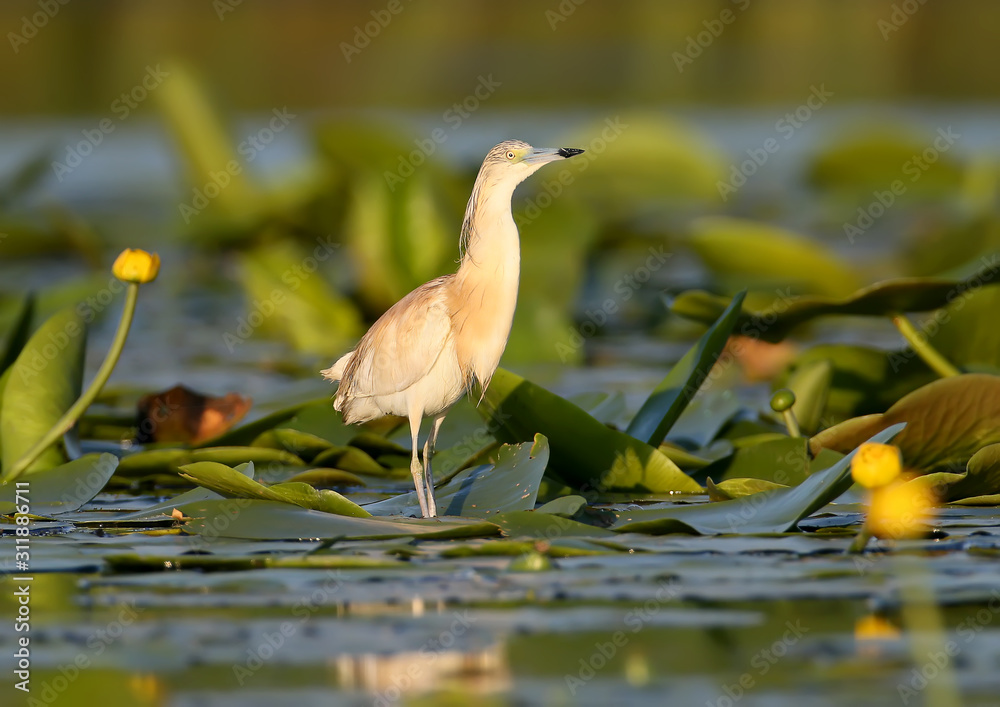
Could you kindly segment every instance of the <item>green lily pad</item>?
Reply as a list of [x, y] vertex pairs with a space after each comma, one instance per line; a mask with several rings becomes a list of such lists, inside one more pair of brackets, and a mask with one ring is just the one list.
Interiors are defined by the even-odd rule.
[[696, 218], [691, 225], [691, 232], [686, 242], [712, 272], [723, 278], [751, 284], [755, 289], [769, 289], [775, 285], [790, 286], [797, 291], [836, 297], [846, 296], [860, 285], [856, 268], [845, 262], [835, 253], [817, 242], [772, 225], [725, 217], [713, 217]]
[[266, 416], [227, 431], [216, 437], [205, 441], [201, 446], [209, 447], [224, 446], [244, 446], [249, 445], [262, 434], [294, 418], [304, 409], [310, 406], [317, 405], [330, 406], [330, 401], [325, 399], [296, 404], [273, 412]]
[[265, 486], [226, 465], [213, 462], [197, 462], [180, 467], [182, 476], [227, 498], [241, 498], [280, 501], [324, 512], [355, 517], [369, 517], [370, 513], [334, 491], [328, 490], [318, 490], [306, 483], [294, 482]]
[[726, 309], [694, 346], [690, 348], [649, 396], [626, 429], [626, 433], [649, 444], [657, 445], [662, 441], [696, 393], [721, 354], [732, 331], [740, 312], [746, 291], [737, 294]]
[[24, 298], [10, 331], [7, 336], [3, 347], [0, 351], [0, 375], [13, 364], [17, 357], [28, 341], [31, 330], [31, 325], [35, 309], [35, 297], [34, 293], [29, 293]]
[[274, 464], [305, 467], [305, 462], [300, 458], [284, 450], [259, 447], [239, 446], [241, 447], [219, 447], [190, 449], [156, 449], [139, 452], [123, 457], [118, 469], [118, 474], [125, 477], [142, 476], [158, 473], [175, 473], [180, 466], [200, 462], [214, 462], [228, 466], [234, 466], [245, 463]]
[[[31, 513], [37, 515], [53, 515], [75, 511], [94, 498], [105, 486], [114, 473], [118, 463], [118, 457], [108, 453], [86, 455], [65, 464], [31, 475], [29, 488], [25, 496], [29, 502]], [[14, 482], [0, 484], [0, 513], [12, 512], [7, 504], [14, 504], [17, 486]]]
[[[534, 508], [540, 483], [549, 459], [548, 441], [541, 435], [535, 435], [534, 441], [504, 446], [498, 451], [496, 465], [485, 465], [462, 470], [443, 486], [435, 490], [435, 500], [440, 515], [483, 518], [510, 511]], [[374, 515], [419, 515], [420, 511], [415, 490], [405, 494], [364, 506]]]
[[314, 458], [313, 463], [318, 466], [331, 466], [355, 473], [362, 473], [377, 476], [385, 476], [388, 470], [380, 464], [367, 453], [361, 449], [351, 446], [332, 446]]
[[696, 473], [699, 479], [707, 477], [723, 480], [743, 478], [754, 478], [785, 485], [795, 485], [805, 480], [810, 474], [811, 462], [808, 439], [783, 436], [775, 438], [766, 438], [759, 443], [738, 447], [733, 454], [713, 462]]
[[[799, 522], [843, 494], [854, 483], [849, 472], [854, 449], [849, 454], [828, 469], [814, 473], [799, 485], [785, 489], [767, 491], [724, 502], [677, 506], [661, 509], [643, 509], [617, 512], [618, 519], [610, 529], [619, 532], [636, 532], [654, 534], [680, 533], [709, 535], [737, 533], [744, 534], [781, 533], [794, 530]], [[903, 430], [904, 425], [896, 424], [875, 434], [869, 441], [886, 443]]]
[[787, 488], [787, 485], [756, 478], [737, 478], [727, 479], [715, 485], [710, 477], [706, 482], [709, 500], [714, 502], [730, 500], [754, 494], [781, 488]]
[[[925, 312], [946, 306], [967, 291], [1000, 282], [997, 272], [1000, 266], [989, 263], [965, 279], [920, 277], [898, 278], [879, 282], [842, 296], [801, 295], [792, 298], [776, 297], [773, 304], [763, 309], [751, 310], [744, 308], [736, 324], [736, 332], [753, 332], [759, 339], [772, 343], [780, 342], [799, 326], [821, 316], [838, 315], [887, 316], [894, 312]], [[700, 290], [691, 290], [676, 296], [671, 302], [671, 311], [682, 316], [704, 322], [715, 321], [729, 303], [727, 299]]]
[[296, 455], [306, 462], [311, 462], [321, 453], [333, 447], [332, 443], [325, 439], [309, 433], [287, 428], [276, 428], [263, 432], [249, 446], [264, 447], [284, 450]]
[[[0, 438], [2, 442], [2, 469], [8, 469], [41, 440], [78, 398], [82, 387], [83, 365], [86, 346], [86, 325], [73, 307], [61, 311], [49, 318], [30, 338], [11, 367], [0, 406]], [[67, 460], [57, 444], [48, 449], [25, 472], [29, 474], [56, 467]]]
[[829, 424], [861, 415], [884, 411], [907, 394], [939, 378], [913, 351], [887, 351], [859, 345], [843, 344], [819, 344], [803, 351], [773, 383], [773, 389], [789, 387], [799, 375], [799, 371], [810, 370], [817, 366], [828, 365], [832, 370], [820, 418]]
[[932, 382], [903, 397], [884, 413], [850, 419], [823, 431], [811, 438], [810, 445], [814, 456], [822, 447], [844, 452], [855, 447], [868, 436], [899, 422], [907, 422], [907, 428], [894, 442], [902, 451], [904, 462], [908, 467], [928, 471], [944, 468], [964, 466], [980, 449], [1000, 442], [1000, 377], [984, 374], [965, 374]]
[[789, 376], [786, 387], [795, 394], [795, 402], [791, 410], [803, 433], [812, 434], [822, 427], [823, 414], [826, 409], [835, 366], [829, 359], [818, 359], [797, 367]]
[[624, 490], [642, 490], [652, 492], [701, 493], [701, 487], [668, 458], [650, 445], [602, 424], [568, 401], [504, 369], [498, 369], [485, 393], [480, 413], [490, 417], [496, 427], [496, 434], [510, 442], [527, 441], [539, 432], [548, 438], [552, 452], [549, 468], [561, 481], [583, 491]]
[[553, 541], [563, 538], [583, 537], [588, 538], [603, 538], [614, 537], [614, 532], [559, 516], [540, 512], [536, 511], [514, 511], [505, 513], [493, 519], [503, 530], [505, 537], [530, 538]]
[[179, 510], [192, 519], [183, 526], [185, 531], [203, 536], [251, 539], [291, 539], [314, 538], [367, 539], [405, 537], [418, 537], [426, 539], [441, 539], [497, 536], [501, 531], [497, 525], [479, 519], [445, 518], [426, 519], [355, 517], [332, 514], [274, 501], [241, 499], [235, 507], [232, 499], [217, 501], [201, 501], [180, 506]]
[[366, 485], [364, 480], [352, 473], [339, 469], [319, 467], [300, 472], [289, 478], [286, 482], [303, 482], [315, 487], [326, 488], [338, 486], [362, 487]]
[[996, 313], [1000, 310], [1000, 288], [988, 286], [1000, 281], [1000, 265], [994, 265], [994, 269], [979, 274], [980, 280], [971, 279], [965, 283], [967, 289], [954, 291], [954, 298], [946, 307], [929, 315], [919, 329], [927, 335], [929, 343], [948, 360], [965, 370], [989, 368], [1000, 370], [1000, 327], [995, 326]]
[[990, 444], [977, 451], [969, 460], [964, 474], [959, 475], [948, 484], [945, 491], [945, 497], [948, 502], [962, 502], [968, 505], [996, 505], [985, 502], [987, 498], [1000, 495], [1000, 444]]
[[587, 504], [586, 499], [581, 496], [575, 495], [566, 495], [552, 500], [536, 509], [535, 512], [556, 515], [568, 518], [571, 518], [581, 511]]

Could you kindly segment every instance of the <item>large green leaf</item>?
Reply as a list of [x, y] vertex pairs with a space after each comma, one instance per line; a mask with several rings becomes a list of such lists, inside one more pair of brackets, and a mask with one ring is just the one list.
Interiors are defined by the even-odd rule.
[[965, 374], [935, 381], [905, 396], [885, 412], [847, 420], [812, 437], [810, 443], [814, 455], [822, 448], [846, 452], [874, 433], [900, 422], [907, 422], [907, 428], [894, 442], [902, 451], [904, 462], [908, 467], [928, 471], [949, 467], [964, 466], [977, 451], [989, 445], [1000, 443], [1000, 377], [983, 374]]
[[227, 498], [243, 498], [278, 501], [297, 505], [306, 508], [342, 515], [357, 517], [369, 517], [370, 513], [341, 495], [331, 490], [318, 490], [303, 482], [295, 482], [265, 486], [240, 472], [223, 464], [208, 461], [189, 464], [180, 467], [182, 476]]
[[[836, 499], [852, 485], [850, 466], [854, 451], [829, 468], [814, 474], [797, 486], [757, 493], [728, 501], [690, 505], [677, 505], [665, 508], [620, 511], [612, 529], [621, 532], [636, 532], [656, 534], [676, 533], [719, 534], [736, 534], [784, 533], [795, 529], [799, 521]], [[869, 441], [886, 443], [902, 430], [905, 425], [897, 424], [876, 434]]]
[[[955, 310], [968, 299], [967, 293], [1000, 281], [998, 264], [988, 263], [966, 279], [944, 278], [899, 278], [876, 283], [845, 296], [804, 295], [791, 297], [777, 296], [770, 305], [758, 310], [743, 309], [735, 328], [742, 333], [751, 332], [762, 340], [773, 343], [781, 341], [800, 325], [818, 317], [829, 315], [887, 316], [894, 312], [922, 312], [937, 309], [955, 301]], [[714, 321], [728, 305], [728, 299], [697, 290], [691, 290], [676, 296], [671, 302], [671, 311], [682, 316], [704, 322]]]
[[496, 536], [501, 532], [497, 525], [478, 519], [446, 518], [421, 519], [399, 518], [364, 518], [339, 515], [302, 508], [292, 504], [265, 500], [227, 499], [200, 501], [179, 506], [179, 510], [192, 519], [183, 526], [187, 532], [212, 537], [255, 539], [288, 539], [321, 538], [362, 539], [409, 537], [432, 539]]
[[625, 490], [636, 491], [701, 493], [701, 487], [658, 450], [631, 436], [603, 425], [572, 403], [504, 369], [498, 369], [485, 393], [480, 412], [489, 416], [496, 428], [496, 435], [510, 442], [529, 441], [537, 432], [547, 437], [552, 450], [549, 468], [561, 481], [584, 491]]
[[[913, 351], [888, 351], [860, 345], [846, 344], [818, 344], [800, 353], [774, 381], [773, 389], [804, 386], [812, 377], [823, 375], [823, 368], [830, 366], [832, 371], [819, 421], [827, 425], [860, 415], [884, 411], [905, 395], [938, 378]], [[814, 422], [815, 407], [805, 416], [806, 422]], [[807, 432], [815, 431], [800, 420]], [[818, 403], [811, 395], [807, 394], [806, 399]], [[812, 381], [821, 385], [823, 381]]]
[[1000, 288], [986, 286], [1000, 281], [1000, 264], [992, 272], [982, 274], [983, 279], [977, 282], [974, 278], [966, 283], [967, 289], [956, 292], [954, 298], [946, 307], [927, 316], [926, 321], [920, 323], [919, 329], [928, 337], [929, 343], [949, 361], [966, 370], [989, 368], [1000, 370], [1000, 327], [996, 326], [997, 313], [1000, 309]]
[[35, 293], [29, 293], [25, 297], [17, 314], [14, 323], [6, 337], [4, 345], [0, 352], [0, 375], [13, 364], [17, 357], [28, 341], [30, 333], [32, 320], [35, 309]]
[[300, 403], [273, 412], [261, 418], [229, 430], [214, 438], [205, 441], [201, 446], [237, 446], [248, 445], [264, 432], [272, 429], [294, 418], [305, 408], [312, 405], [332, 405], [328, 399], [323, 399]]
[[[111, 453], [86, 455], [62, 465], [31, 476], [27, 494], [31, 513], [38, 515], [52, 515], [75, 511], [95, 497], [104, 487], [113, 474], [118, 464], [118, 458]], [[17, 487], [13, 481], [0, 485], [0, 513], [10, 512], [8, 504], [13, 504]]]
[[322, 244], [313, 251], [318, 257], [302, 250], [289, 239], [262, 245], [240, 256], [241, 279], [247, 294], [247, 314], [239, 326], [223, 334], [224, 343], [232, 351], [256, 331], [282, 335], [299, 351], [333, 356], [345, 353], [362, 332], [360, 314], [351, 302], [332, 288], [323, 275], [322, 261], [333, 257], [334, 251]]
[[810, 475], [810, 461], [807, 438], [782, 437], [774, 439], [768, 439], [758, 443], [737, 448], [733, 454], [713, 462], [697, 472], [696, 477], [702, 479], [709, 477], [716, 481], [743, 478], [755, 478], [787, 485], [798, 484]]
[[[30, 338], [11, 367], [0, 408], [0, 438], [2, 442], [2, 468], [8, 469], [37, 443], [41, 440], [78, 398], [81, 390], [86, 340], [86, 325], [73, 308], [67, 308], [50, 317]], [[56, 444], [48, 449], [25, 472], [29, 474], [58, 466], [67, 460]]]
[[[851, 195], [852, 214], [861, 197], [871, 202], [875, 191], [880, 193], [888, 191], [893, 183], [899, 181], [904, 184], [903, 192], [892, 196], [899, 198], [926, 197], [928, 192], [949, 192], [959, 186], [965, 176], [962, 165], [954, 154], [940, 151], [935, 154], [933, 168], [914, 173], [915, 156], [923, 153], [937, 139], [937, 135], [911, 125], [889, 125], [882, 122], [876, 123], [844, 126], [843, 134], [818, 150], [812, 157], [807, 169], [807, 180], [817, 187], [841, 191]], [[904, 165], [909, 165], [908, 170], [901, 170]]]
[[822, 426], [824, 412], [827, 406], [835, 366], [829, 359], [818, 359], [797, 367], [795, 371], [791, 373], [785, 386], [795, 394], [795, 402], [791, 410], [804, 434], [812, 434]]
[[[509, 511], [534, 509], [540, 483], [549, 458], [548, 441], [538, 433], [532, 442], [504, 446], [498, 451], [496, 465], [484, 465], [460, 471], [445, 485], [435, 490], [435, 498], [438, 511], [443, 516], [486, 517]], [[365, 510], [377, 516], [388, 515], [419, 515], [420, 511], [415, 491], [365, 506]]]
[[652, 445], [659, 445], [698, 390], [724, 349], [740, 311], [746, 292], [739, 292], [719, 318], [699, 340], [675, 365], [659, 385], [655, 388], [627, 427], [626, 433]]
[[770, 289], [776, 286], [790, 286], [796, 291], [838, 297], [846, 296], [860, 285], [856, 268], [841, 260], [837, 254], [817, 242], [772, 225], [725, 217], [703, 217], [692, 222], [690, 234], [686, 242], [697, 254], [711, 271], [723, 279], [762, 289]]
[[245, 463], [272, 464], [305, 467], [305, 461], [287, 451], [260, 447], [213, 447], [196, 449], [155, 449], [139, 452], [123, 457], [117, 473], [122, 476], [139, 476], [157, 473], [174, 473], [180, 466], [200, 462], [213, 462], [229, 466], [234, 466]]

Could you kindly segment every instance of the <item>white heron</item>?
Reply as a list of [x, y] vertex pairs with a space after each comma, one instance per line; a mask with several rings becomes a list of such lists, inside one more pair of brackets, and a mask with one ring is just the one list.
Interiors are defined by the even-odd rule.
[[[436, 516], [431, 461], [437, 434], [449, 408], [476, 383], [485, 391], [497, 367], [508, 340], [516, 304], [520, 262], [519, 235], [511, 211], [511, 199], [516, 186], [545, 164], [582, 153], [580, 148], [534, 148], [523, 141], [509, 140], [496, 145], [487, 155], [478, 173], [463, 221], [460, 239], [461, 260], [457, 272], [437, 278], [415, 289], [386, 311], [362, 338], [357, 347], [321, 373], [330, 380], [340, 382], [333, 404], [349, 425], [392, 415], [408, 417], [412, 443], [411, 471], [423, 517]], [[432, 425], [424, 447], [424, 465], [420, 464], [418, 438], [422, 417], [432, 417]]]

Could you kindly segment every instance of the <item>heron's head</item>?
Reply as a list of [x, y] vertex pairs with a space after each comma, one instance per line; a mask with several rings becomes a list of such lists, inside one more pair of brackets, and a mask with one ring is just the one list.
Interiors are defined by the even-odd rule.
[[484, 161], [479, 177], [488, 183], [510, 183], [511, 189], [545, 164], [581, 154], [585, 150], [574, 148], [536, 148], [522, 141], [516, 140], [507, 140], [492, 148]]

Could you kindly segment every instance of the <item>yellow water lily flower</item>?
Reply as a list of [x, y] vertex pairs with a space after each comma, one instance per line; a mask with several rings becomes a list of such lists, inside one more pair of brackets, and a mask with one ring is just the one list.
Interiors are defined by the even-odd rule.
[[149, 252], [139, 249], [126, 249], [118, 256], [113, 265], [112, 269], [114, 276], [125, 282], [141, 284], [151, 282], [157, 277], [160, 266], [160, 259], [158, 254]]
[[902, 470], [902, 462], [900, 450], [897, 446], [871, 442], [860, 445], [852, 460], [851, 471], [855, 482], [867, 488], [873, 489], [890, 484], [899, 476]]
[[865, 527], [872, 536], [884, 539], [900, 539], [918, 537], [926, 532], [936, 501], [934, 494], [926, 485], [918, 482], [897, 482], [872, 489], [867, 519]]

